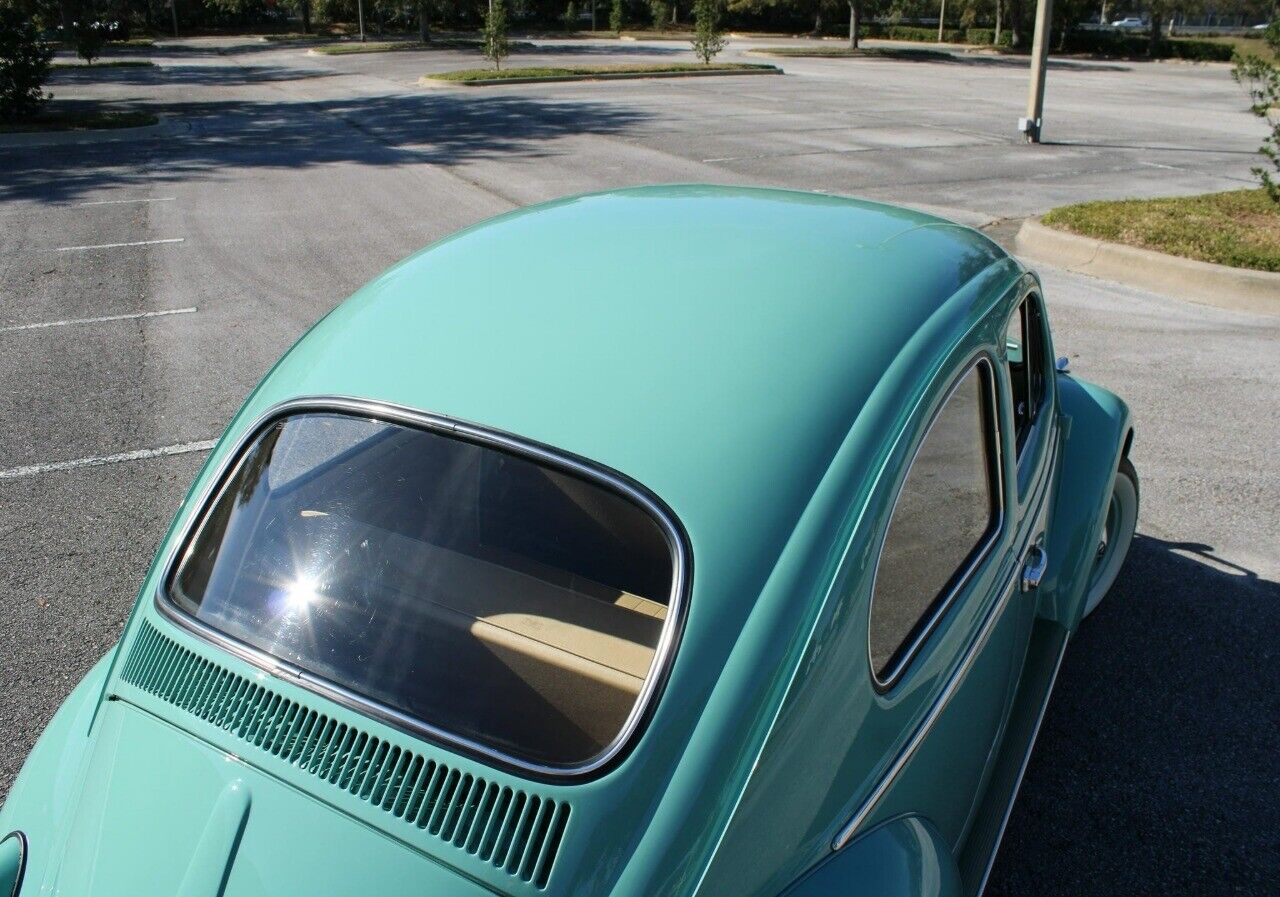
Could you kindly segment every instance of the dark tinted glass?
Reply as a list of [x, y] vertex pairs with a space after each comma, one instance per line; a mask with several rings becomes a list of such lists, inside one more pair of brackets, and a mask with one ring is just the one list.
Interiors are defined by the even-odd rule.
[[987, 369], [981, 364], [963, 378], [933, 422], [913, 462], [894, 509], [877, 568], [870, 617], [870, 649], [873, 668], [882, 682], [891, 673], [937, 602], [950, 590], [995, 524], [989, 441]]
[[645, 510], [611, 489], [532, 460], [434, 432], [341, 414], [317, 413], [290, 417], [273, 424], [246, 450], [200, 526], [170, 581], [170, 596], [180, 608], [241, 641], [419, 721], [529, 761], [571, 766], [591, 760], [618, 737], [642, 690], [667, 618], [674, 562], [662, 528]]
[[1006, 338], [1006, 348], [1013, 405], [1016, 449], [1020, 452], [1036, 420], [1040, 408], [1044, 402], [1046, 359], [1043, 322], [1038, 301], [1032, 296], [1026, 299], [1013, 314], [1008, 324]]

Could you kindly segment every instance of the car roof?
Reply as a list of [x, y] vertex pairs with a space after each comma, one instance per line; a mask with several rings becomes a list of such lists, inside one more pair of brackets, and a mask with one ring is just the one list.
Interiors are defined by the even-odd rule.
[[697, 560], [780, 548], [872, 390], [919, 330], [961, 287], [1007, 255], [996, 244], [973, 230], [916, 211], [816, 193], [708, 186], [663, 186], [584, 195], [519, 210], [466, 229], [415, 254], [370, 282], [313, 328], [275, 368], [246, 408], [245, 421], [275, 403], [304, 396], [351, 396], [395, 403], [484, 425], [579, 455], [633, 477], [667, 503], [688, 530]]

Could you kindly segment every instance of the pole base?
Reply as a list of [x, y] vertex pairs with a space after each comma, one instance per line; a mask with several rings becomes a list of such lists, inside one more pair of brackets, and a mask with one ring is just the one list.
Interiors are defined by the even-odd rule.
[[1018, 119], [1018, 131], [1024, 135], [1027, 143], [1040, 143], [1041, 120], [1024, 117]]

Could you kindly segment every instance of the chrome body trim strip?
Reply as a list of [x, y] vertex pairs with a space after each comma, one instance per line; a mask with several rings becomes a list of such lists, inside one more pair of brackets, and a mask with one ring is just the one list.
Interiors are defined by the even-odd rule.
[[962, 682], [984, 647], [1008, 603], [1011, 596], [1017, 592], [1016, 581], [1007, 583], [1000, 598], [988, 612], [979, 635], [961, 663], [915, 730], [907, 744], [857, 812], [836, 836], [832, 843], [832, 849], [838, 851], [846, 845], [872, 812], [924, 740]]
[[1025, 751], [1008, 805], [1004, 814], [981, 880], [974, 893], [975, 897], [981, 897], [987, 884], [1024, 777], [1045, 715], [1056, 684], [1056, 680], [1070, 639], [1070, 632], [1067, 632], [1062, 641], [1046, 693], [1043, 699], [1032, 734]]
[[[256, 418], [227, 453], [197, 499], [188, 506], [197, 509], [175, 534], [162, 567], [153, 603], [165, 619], [274, 676], [303, 687], [337, 703], [448, 748], [453, 747], [511, 769], [545, 779], [587, 776], [602, 770], [630, 745], [667, 681], [673, 655], [682, 633], [691, 578], [691, 552], [682, 527], [662, 501], [622, 474], [573, 455], [474, 424], [381, 401], [339, 396], [300, 397], [274, 405]], [[277, 419], [300, 412], [349, 414], [428, 430], [520, 455], [569, 472], [621, 494], [647, 512], [661, 527], [672, 555], [673, 571], [667, 618], [642, 688], [618, 736], [596, 756], [579, 764], [559, 766], [532, 762], [444, 730], [307, 672], [204, 623], [176, 605], [168, 596], [168, 585], [181, 553], [184, 558], [196, 532], [206, 519], [214, 499], [241, 460], [246, 447]]]

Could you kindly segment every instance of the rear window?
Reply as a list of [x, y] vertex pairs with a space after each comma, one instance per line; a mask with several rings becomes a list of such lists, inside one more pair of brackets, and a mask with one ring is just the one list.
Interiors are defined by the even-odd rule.
[[187, 544], [167, 586], [172, 603], [205, 624], [307, 673], [433, 730], [538, 766], [570, 767], [588, 764], [624, 737], [652, 678], [671, 612], [676, 577], [672, 538], [648, 510], [610, 485], [530, 457], [428, 429], [337, 413], [307, 412], [276, 420], [245, 448]]

